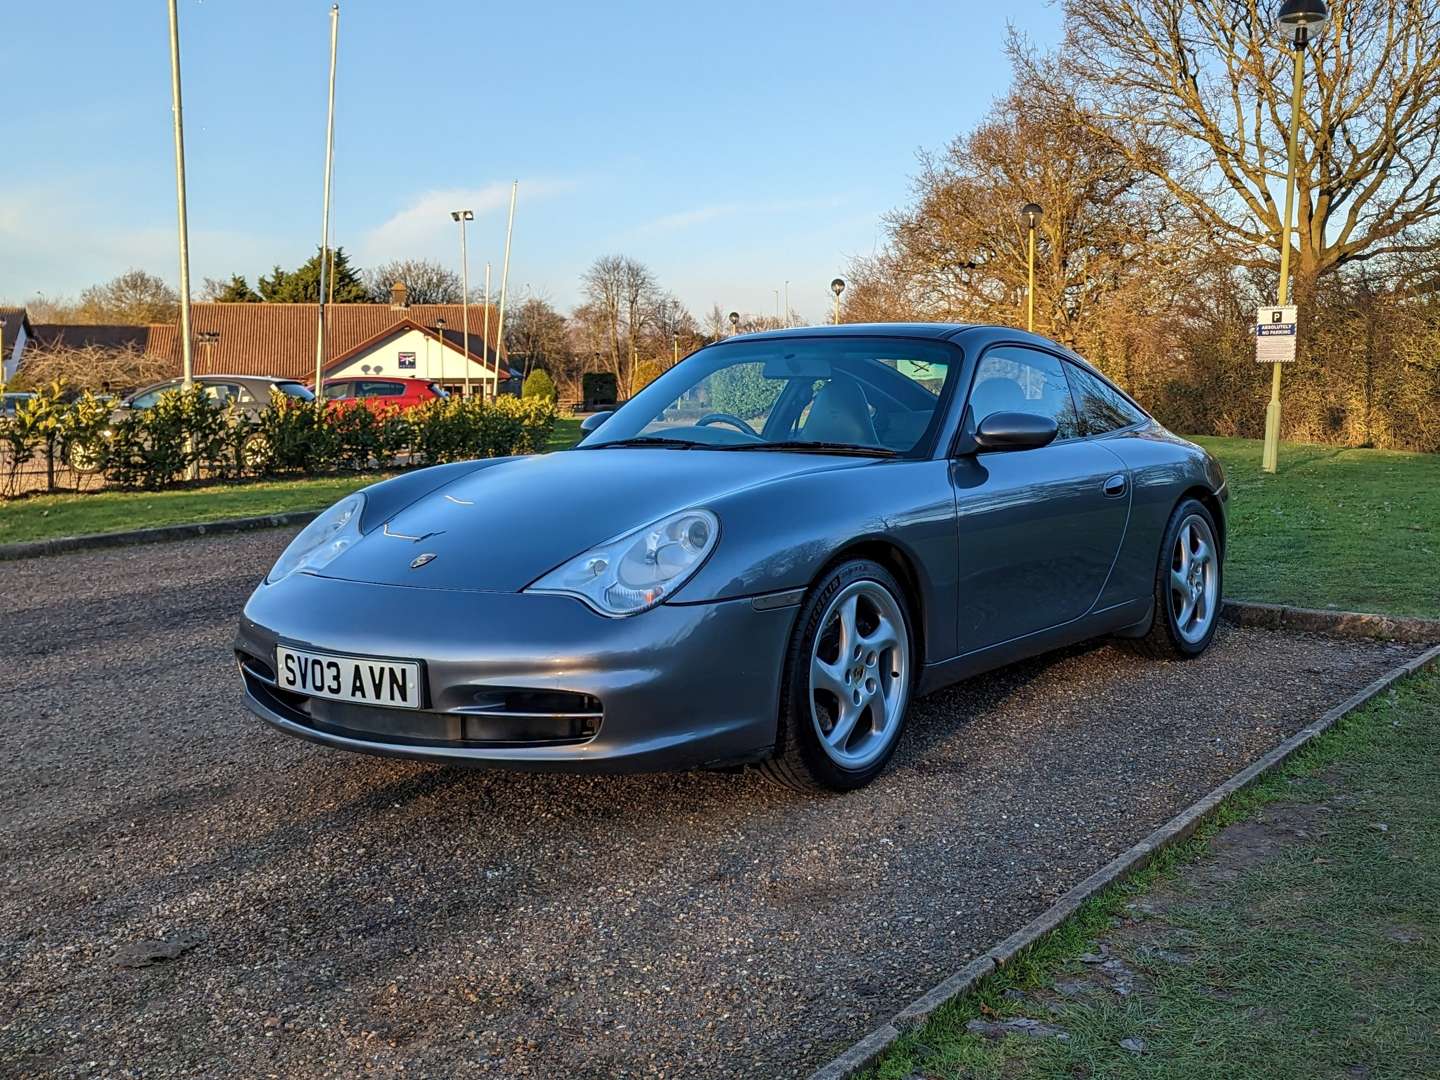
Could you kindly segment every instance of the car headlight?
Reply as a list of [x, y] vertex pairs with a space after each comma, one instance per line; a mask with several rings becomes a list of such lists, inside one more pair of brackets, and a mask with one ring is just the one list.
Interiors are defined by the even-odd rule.
[[301, 569], [318, 569], [327, 565], [361, 538], [359, 524], [365, 501], [363, 494], [355, 493], [339, 501], [310, 522], [291, 542], [266, 576], [266, 584], [272, 584]]
[[655, 523], [606, 542], [566, 562], [530, 585], [525, 592], [562, 594], [577, 597], [602, 614], [614, 617], [633, 615], [657, 606], [675, 592], [701, 565], [718, 540], [719, 521], [709, 510], [693, 509], [676, 513]]

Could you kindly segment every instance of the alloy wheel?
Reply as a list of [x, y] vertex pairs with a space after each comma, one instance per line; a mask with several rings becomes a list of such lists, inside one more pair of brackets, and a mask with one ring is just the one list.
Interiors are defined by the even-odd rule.
[[1182, 520], [1172, 552], [1169, 583], [1176, 631], [1186, 642], [1194, 644], [1204, 639], [1218, 613], [1218, 560], [1215, 540], [1210, 526], [1206, 520], [1196, 513]]
[[843, 588], [828, 604], [813, 643], [810, 665], [810, 714], [822, 749], [831, 760], [847, 770], [866, 768], [885, 753], [898, 732], [907, 700], [911, 670], [910, 649], [905, 621], [896, 598], [878, 582], [860, 579]]

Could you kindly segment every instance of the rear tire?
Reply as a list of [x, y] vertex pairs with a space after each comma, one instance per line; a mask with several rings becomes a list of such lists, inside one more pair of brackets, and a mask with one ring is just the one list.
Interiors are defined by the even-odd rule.
[[850, 791], [865, 786], [885, 769], [899, 741], [917, 671], [909, 609], [903, 588], [888, 570], [871, 560], [850, 560], [827, 572], [808, 592], [799, 612], [786, 655], [775, 756], [760, 766], [762, 772], [776, 782], [801, 792]]
[[1144, 636], [1127, 642], [1139, 654], [1160, 659], [1191, 659], [1203, 653], [1212, 642], [1218, 626], [1223, 597], [1223, 561], [1215, 521], [1209, 510], [1197, 499], [1187, 498], [1176, 507], [1166, 528], [1158, 556], [1154, 583], [1152, 624]]

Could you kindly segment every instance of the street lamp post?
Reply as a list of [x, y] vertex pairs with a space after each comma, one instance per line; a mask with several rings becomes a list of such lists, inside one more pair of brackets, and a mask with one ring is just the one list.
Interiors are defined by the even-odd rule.
[[733, 311], [729, 313], [728, 319], [731, 325], [732, 330], [731, 331], [732, 336], [737, 333], [740, 320], [739, 312]]
[[1034, 332], [1035, 254], [1035, 243], [1036, 229], [1043, 212], [1042, 208], [1039, 204], [1032, 202], [1026, 204], [1022, 209], [1022, 218], [1027, 226], [1028, 240], [1027, 264], [1028, 270], [1027, 305], [1027, 330]]
[[[1303, 77], [1305, 50], [1310, 38], [1322, 28], [1329, 15], [1324, 0], [1287, 0], [1281, 6], [1278, 19], [1283, 31], [1290, 33], [1293, 53], [1293, 80], [1284, 217], [1280, 231], [1280, 263], [1278, 289], [1278, 306], [1286, 307], [1289, 296], [1289, 266], [1292, 241], [1296, 165], [1300, 119], [1303, 107]], [[1263, 472], [1274, 473], [1278, 466], [1278, 447], [1281, 424], [1281, 397], [1282, 363], [1272, 363], [1271, 395], [1267, 408], [1262, 463]]]
[[468, 286], [468, 253], [466, 229], [466, 223], [474, 219], [473, 211], [466, 209], [452, 212], [451, 217], [460, 225], [462, 253], [462, 331], [465, 358], [464, 395], [468, 398], [471, 394], [470, 371], [470, 342], [468, 328], [469, 291]]
[[[8, 321], [4, 317], [0, 317], [0, 396], [2, 398], [7, 377], [8, 358], [4, 348], [4, 331]], [[3, 406], [3, 401], [0, 401], [0, 406]]]
[[446, 341], [444, 333], [448, 322], [442, 317], [437, 317], [435, 324], [435, 329], [439, 340], [440, 354], [439, 365], [441, 386], [445, 387], [445, 377]]
[[835, 325], [838, 325], [840, 321], [840, 297], [846, 287], [846, 282], [841, 278], [837, 277], [829, 284], [834, 298], [833, 305], [833, 320]]

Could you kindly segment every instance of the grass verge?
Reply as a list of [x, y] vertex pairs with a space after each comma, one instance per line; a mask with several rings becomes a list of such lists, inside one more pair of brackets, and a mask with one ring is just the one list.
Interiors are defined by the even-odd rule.
[[1232, 598], [1286, 603], [1299, 606], [1440, 617], [1440, 455], [1282, 443], [1277, 474], [1269, 475], [1260, 470], [1261, 444], [1258, 440], [1199, 438], [1198, 442], [1223, 461], [1232, 491], [1228, 512], [1231, 540], [1226, 563], [1226, 594]]
[[[1440, 869], [1440, 676], [1430, 672], [1408, 681], [1345, 719], [1273, 774], [1226, 803], [1189, 841], [1162, 852], [1148, 867], [1098, 896], [1017, 962], [983, 981], [975, 993], [941, 1008], [924, 1027], [905, 1035], [868, 1075], [876, 1080], [1057, 1077], [1184, 1078], [1440, 1077]], [[966, 1030], [971, 1020], [998, 1022], [1024, 1016], [1064, 1030], [1066, 1040], [1010, 1035], [997, 1041]]]
[[354, 490], [383, 478], [383, 474], [363, 474], [288, 481], [265, 481], [186, 488], [154, 492], [105, 491], [84, 495], [33, 496], [0, 505], [0, 543], [7, 543], [178, 524], [202, 522], [322, 508]]

